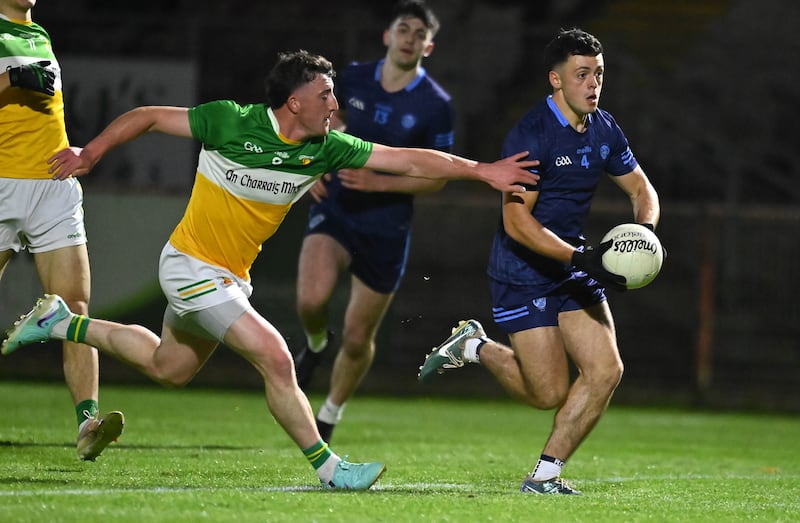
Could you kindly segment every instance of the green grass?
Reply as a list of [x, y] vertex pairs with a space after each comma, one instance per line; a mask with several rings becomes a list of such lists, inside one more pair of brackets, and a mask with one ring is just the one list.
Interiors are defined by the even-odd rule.
[[[800, 517], [800, 418], [784, 416], [613, 407], [566, 467], [564, 476], [584, 492], [584, 497], [522, 495], [517, 491], [522, 478], [534, 463], [549, 430], [552, 413], [535, 411], [513, 402], [419, 398], [397, 399], [357, 397], [350, 405], [334, 439], [333, 450], [356, 461], [383, 460], [389, 469], [372, 491], [362, 493], [321, 491], [314, 471], [267, 413], [263, 396], [257, 392], [188, 389], [175, 392], [154, 387], [102, 387], [101, 408], [124, 410], [127, 426], [119, 443], [111, 446], [96, 462], [80, 462], [74, 452], [75, 423], [66, 388], [60, 384], [0, 383], [3, 422], [0, 426], [0, 521], [5, 522], [300, 522], [462, 522], [567, 521], [571, 522], [702, 521], [798, 521]], [[322, 398], [311, 397], [316, 407]]]

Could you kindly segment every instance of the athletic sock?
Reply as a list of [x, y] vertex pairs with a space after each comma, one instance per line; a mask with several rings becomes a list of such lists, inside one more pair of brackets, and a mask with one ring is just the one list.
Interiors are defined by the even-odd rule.
[[76, 410], [77, 420], [79, 427], [88, 419], [96, 418], [99, 412], [98, 402], [92, 399], [88, 399], [82, 401], [76, 405]]
[[479, 338], [471, 338], [465, 341], [463, 356], [464, 360], [470, 363], [480, 363], [480, 351], [485, 344], [490, 340], [484, 336]]
[[75, 314], [71, 314], [70, 316], [53, 325], [50, 336], [54, 339], [58, 339], [81, 343], [85, 341], [86, 332], [91, 319], [86, 316]]
[[333, 425], [337, 424], [341, 420], [346, 403], [341, 405], [337, 405], [328, 397], [320, 408], [316, 418], [318, 420]]
[[542, 454], [534, 470], [531, 475], [534, 481], [543, 481], [552, 479], [560, 476], [561, 470], [565, 463], [561, 460], [557, 458], [543, 454]]
[[332, 480], [334, 471], [336, 466], [342, 459], [332, 451], [324, 441], [320, 440], [317, 443], [306, 449], [303, 449], [303, 453], [307, 459], [315, 469], [320, 479], [323, 483], [327, 484]]
[[70, 325], [75, 314], [71, 313], [70, 315], [58, 322], [53, 325], [50, 335], [52, 339], [60, 339], [62, 340], [67, 338], [67, 332]]
[[323, 330], [322, 332], [316, 334], [306, 333], [307, 346], [311, 352], [318, 353], [322, 351], [327, 347], [328, 339], [328, 330]]

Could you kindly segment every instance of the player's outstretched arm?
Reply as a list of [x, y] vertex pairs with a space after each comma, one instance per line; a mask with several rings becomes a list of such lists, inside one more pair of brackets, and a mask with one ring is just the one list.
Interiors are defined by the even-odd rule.
[[146, 106], [134, 109], [119, 116], [83, 148], [71, 147], [61, 150], [48, 159], [50, 166], [48, 172], [52, 174], [54, 179], [63, 179], [73, 176], [81, 176], [87, 174], [108, 151], [122, 144], [129, 142], [147, 132], [160, 132], [176, 136], [192, 137], [188, 117], [188, 109], [184, 107], [154, 106]]
[[376, 143], [365, 167], [380, 171], [384, 171], [402, 175], [426, 178], [452, 180], [458, 179], [483, 181], [497, 190], [504, 192], [525, 192], [525, 185], [534, 185], [539, 177], [528, 170], [540, 164], [538, 160], [522, 160], [528, 156], [528, 152], [522, 152], [491, 163], [484, 163], [435, 150], [414, 148], [390, 147]]

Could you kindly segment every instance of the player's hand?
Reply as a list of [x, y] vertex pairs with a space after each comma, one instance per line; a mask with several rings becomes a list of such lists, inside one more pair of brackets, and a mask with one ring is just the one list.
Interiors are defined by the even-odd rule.
[[16, 67], [8, 67], [9, 81], [11, 86], [27, 89], [53, 96], [55, 92], [54, 86], [55, 78], [55, 73], [51, 70], [46, 68], [52, 63], [49, 60], [41, 61]]
[[575, 267], [584, 271], [591, 277], [599, 282], [606, 287], [619, 291], [623, 291], [627, 290], [626, 283], [626, 277], [614, 274], [606, 270], [602, 263], [602, 255], [611, 248], [614, 240], [609, 240], [598, 245], [597, 250], [590, 246], [586, 246], [583, 251], [577, 250], [572, 255], [572, 263]]
[[311, 186], [309, 193], [315, 202], [319, 203], [323, 200], [328, 198], [328, 193], [327, 184], [331, 178], [331, 173], [326, 173]]
[[526, 188], [523, 184], [528, 185], [535, 185], [539, 179], [539, 175], [531, 172], [529, 169], [538, 166], [540, 162], [537, 160], [522, 160], [528, 156], [527, 150], [502, 159], [489, 164], [479, 164], [479, 172], [481, 179], [497, 190], [510, 193], [525, 192]]
[[52, 179], [61, 180], [74, 176], [81, 176], [86, 174], [92, 169], [96, 162], [83, 154], [83, 149], [78, 147], [68, 147], [56, 153], [46, 161], [50, 165], [48, 172], [53, 175]]
[[341, 182], [342, 186], [348, 189], [357, 190], [363, 192], [381, 192], [383, 189], [381, 182], [386, 178], [371, 169], [362, 168], [360, 169], [341, 169], [337, 172], [337, 176]]
[[[655, 228], [654, 224], [650, 223], [642, 223], [638, 224], [641, 225], [647, 228], [652, 232], [655, 234]], [[665, 247], [663, 245], [660, 238], [659, 239], [660, 244], [661, 242], [661, 247], [663, 255], [663, 259], [666, 260], [667, 256], [667, 251]]]

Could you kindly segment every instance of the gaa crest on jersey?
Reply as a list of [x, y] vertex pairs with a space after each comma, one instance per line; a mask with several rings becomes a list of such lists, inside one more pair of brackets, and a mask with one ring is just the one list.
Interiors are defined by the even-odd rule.
[[546, 306], [546, 299], [545, 297], [542, 297], [532, 300], [532, 305], [540, 312], [545, 310]]
[[600, 153], [601, 159], [605, 160], [609, 157], [610, 153], [610, 145], [603, 143], [600, 148]]
[[411, 129], [416, 125], [417, 119], [415, 115], [411, 114], [405, 114], [401, 119], [401, 124], [403, 128], [407, 129]]

